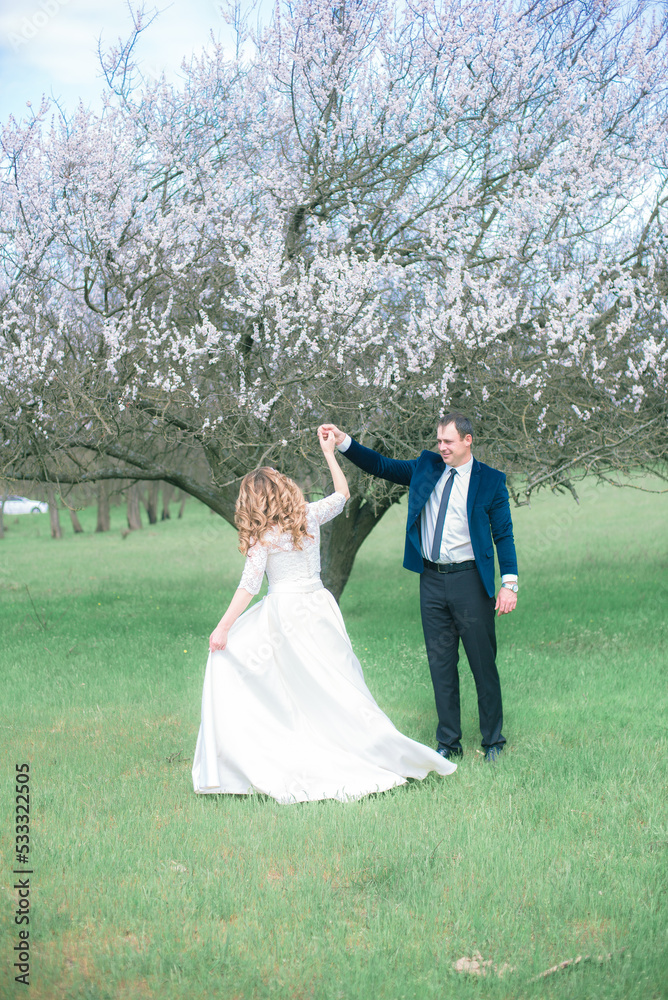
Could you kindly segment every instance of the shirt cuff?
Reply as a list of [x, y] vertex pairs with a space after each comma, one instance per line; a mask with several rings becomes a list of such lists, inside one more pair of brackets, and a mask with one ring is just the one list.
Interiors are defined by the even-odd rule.
[[346, 434], [344, 439], [339, 446], [338, 444], [336, 449], [344, 454], [349, 448], [352, 440], [349, 434]]
[[502, 584], [509, 582], [518, 583], [518, 576], [515, 574], [504, 574], [501, 578]]

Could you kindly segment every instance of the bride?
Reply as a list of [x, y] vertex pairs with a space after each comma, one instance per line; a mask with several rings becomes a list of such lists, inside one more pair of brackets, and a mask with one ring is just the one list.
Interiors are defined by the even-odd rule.
[[[235, 511], [241, 550], [247, 557], [240, 584], [225, 614], [211, 635], [202, 698], [201, 722], [192, 772], [196, 793], [268, 794], [282, 804], [332, 798], [346, 801], [404, 784], [408, 778], [422, 778], [432, 770], [448, 776], [457, 766], [427, 747], [401, 734], [377, 705], [365, 683], [359, 661], [354, 654], [337, 603], [320, 581], [319, 526], [340, 514], [350, 494], [345, 476], [334, 455], [335, 441], [332, 432], [319, 432], [320, 443], [332, 476], [336, 492], [314, 503], [306, 503], [298, 484], [271, 468], [259, 468], [243, 478]], [[259, 592], [265, 571], [269, 581], [268, 595], [246, 612], [252, 597]]]

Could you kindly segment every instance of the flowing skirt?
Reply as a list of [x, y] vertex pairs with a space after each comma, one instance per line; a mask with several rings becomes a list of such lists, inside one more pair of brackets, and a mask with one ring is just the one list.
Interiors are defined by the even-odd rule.
[[431, 749], [401, 734], [378, 706], [365, 683], [359, 661], [354, 654], [336, 600], [317, 580], [306, 593], [298, 591], [298, 584], [277, 584], [264, 599], [241, 615], [229, 632], [226, 650], [210, 653], [205, 672], [200, 726], [192, 772], [196, 793], [267, 794], [283, 804], [331, 798], [346, 801], [403, 784], [410, 778], [423, 778], [432, 770], [447, 776], [457, 767]]

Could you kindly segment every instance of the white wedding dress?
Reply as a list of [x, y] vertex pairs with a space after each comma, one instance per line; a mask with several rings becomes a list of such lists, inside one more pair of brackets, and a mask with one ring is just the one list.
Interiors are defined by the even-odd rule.
[[335, 493], [308, 506], [307, 524], [310, 535], [297, 550], [290, 534], [273, 529], [250, 548], [239, 586], [254, 594], [259, 592], [265, 570], [269, 581], [268, 595], [241, 615], [229, 631], [226, 649], [210, 653], [205, 672], [200, 726], [192, 772], [196, 793], [267, 794], [283, 804], [331, 798], [346, 801], [404, 784], [408, 778], [422, 778], [432, 770], [447, 776], [457, 767], [431, 749], [401, 734], [377, 705], [365, 683], [359, 661], [354, 654], [337, 603], [320, 581], [319, 526], [343, 511], [345, 496]]

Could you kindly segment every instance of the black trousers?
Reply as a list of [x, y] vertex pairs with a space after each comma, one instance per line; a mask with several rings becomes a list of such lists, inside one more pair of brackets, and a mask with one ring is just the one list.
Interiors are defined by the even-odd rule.
[[489, 597], [474, 566], [461, 572], [441, 573], [426, 567], [421, 575], [420, 586], [421, 616], [438, 717], [437, 740], [449, 749], [461, 749], [460, 699], [458, 666], [460, 637], [476, 684], [483, 747], [503, 746], [505, 739], [502, 734], [502, 704], [500, 682], [496, 664], [496, 649], [494, 599]]

